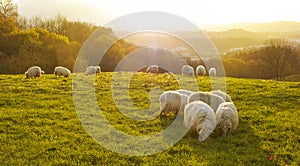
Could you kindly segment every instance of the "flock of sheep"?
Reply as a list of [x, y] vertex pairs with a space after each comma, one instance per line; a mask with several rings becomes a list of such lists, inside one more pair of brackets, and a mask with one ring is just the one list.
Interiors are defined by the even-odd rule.
[[[235, 106], [232, 101], [230, 96], [222, 91], [200, 92], [194, 92], [186, 90], [181, 89], [174, 91], [166, 91], [160, 95], [160, 116], [164, 115], [162, 114], [168, 115], [171, 113], [179, 114], [183, 114], [184, 118], [183, 119], [185, 127], [186, 127], [198, 133], [199, 135], [198, 140], [201, 141], [205, 140], [215, 129], [224, 136], [228, 135], [233, 133], [237, 127], [239, 121], [238, 118], [238, 114]], [[33, 66], [28, 69], [25, 73], [26, 78], [35, 78], [40, 76], [45, 73], [39, 66]], [[70, 70], [65, 67], [57, 66], [54, 70], [54, 74], [57, 76], [69, 77], [71, 74]], [[191, 76], [195, 76], [193, 67], [188, 65], [184, 65], [182, 68], [182, 75]], [[96, 74], [101, 72], [101, 66], [88, 66], [85, 73], [88, 75]], [[147, 68], [146, 72], [151, 73], [159, 73], [159, 66], [153, 65]], [[196, 75], [206, 75], [206, 70], [204, 66], [200, 65], [196, 69]], [[210, 76], [216, 76], [216, 69], [211, 67], [208, 71]]]
[[174, 91], [167, 91], [163, 92], [160, 96], [160, 116], [165, 115], [170, 115], [171, 113], [178, 114], [183, 114], [183, 120], [185, 127], [199, 134], [198, 141], [204, 141], [215, 130], [224, 136], [231, 134], [235, 131], [237, 127], [239, 122], [237, 110], [229, 95], [221, 91], [201, 92], [194, 92], [186, 90], [181, 89]]
[[[25, 73], [26, 78], [33, 78], [40, 77], [41, 75], [45, 73], [39, 66], [32, 66], [34, 67], [30, 67]], [[54, 75], [59, 76], [69, 77], [71, 74], [71, 72], [68, 68], [60, 66], [56, 66], [54, 70]], [[99, 66], [89, 66], [88, 68], [87, 66], [86, 73], [88, 75], [97, 74], [101, 72], [101, 67]]]
[[[43, 74], [46, 73], [38, 66], [32, 66], [34, 67], [30, 67], [25, 73], [26, 78], [34, 78], [39, 77]], [[60, 66], [58, 66], [54, 68], [54, 73], [56, 76], [60, 76], [69, 77], [71, 74], [70, 70], [68, 68]], [[194, 76], [195, 74], [193, 67], [192, 67], [188, 65], [184, 65], [182, 68], [182, 75], [189, 76]], [[86, 73], [88, 75], [97, 74], [101, 72], [101, 67], [99, 66], [89, 66], [88, 68], [87, 66]], [[155, 65], [150, 65], [146, 70], [147, 73], [155, 73], [153, 74], [159, 73], [159, 66]], [[199, 65], [196, 69], [196, 75], [201, 76], [206, 75], [206, 70], [204, 66], [203, 65]], [[212, 76], [216, 76], [216, 69], [214, 68], [210, 68], [209, 71], [209, 75]]]
[[[190, 76], [194, 76], [195, 75], [194, 70], [194, 68], [193, 67], [188, 65], [184, 65], [182, 68], [182, 75]], [[202, 76], [206, 75], [206, 70], [204, 66], [203, 65], [199, 65], [198, 67], [197, 65], [196, 71], [196, 75], [198, 76]], [[214, 69], [213, 67], [209, 69], [208, 72], [209, 76], [216, 76], [217, 73], [215, 67]]]
[[[189, 76], [193, 76], [195, 75], [194, 68], [192, 66], [188, 65], [183, 65], [182, 68], [182, 75]], [[196, 71], [196, 75], [198, 76], [202, 76], [206, 75], [206, 70], [204, 66], [203, 65], [199, 65], [198, 67], [197, 65]], [[147, 73], [159, 73], [159, 66], [155, 65], [150, 65], [152, 66], [149, 66], [146, 70]], [[212, 67], [208, 70], [208, 74], [211, 76], [216, 76], [217, 72], [216, 74], [216, 69]]]

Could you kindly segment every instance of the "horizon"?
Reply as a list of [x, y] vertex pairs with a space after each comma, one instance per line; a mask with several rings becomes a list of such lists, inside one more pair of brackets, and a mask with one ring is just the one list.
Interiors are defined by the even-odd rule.
[[269, 23], [282, 21], [293, 22], [300, 22], [300, 15], [298, 11], [296, 2], [292, 0], [286, 0], [284, 4], [277, 2], [272, 2], [271, 7], [269, 2], [256, 0], [239, 2], [235, 0], [221, 1], [212, 0], [198, 2], [194, 0], [184, 1], [164, 1], [154, 0], [150, 2], [141, 2], [136, 0], [124, 1], [111, 0], [107, 1], [89, 0], [84, 1], [76, 0], [62, 0], [58, 1], [48, 0], [14, 0], [12, 1], [18, 5], [18, 11], [20, 15], [29, 18], [35, 17], [50, 18], [61, 15], [71, 20], [74, 20], [86, 22], [98, 25], [103, 25], [121, 16], [142, 11], [158, 11], [171, 13], [182, 17], [192, 22], [196, 25], [203, 29], [216, 26], [223, 26], [235, 24], [260, 23]]

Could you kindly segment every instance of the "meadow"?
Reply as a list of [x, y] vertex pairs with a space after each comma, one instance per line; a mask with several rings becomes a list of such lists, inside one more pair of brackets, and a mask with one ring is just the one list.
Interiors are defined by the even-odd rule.
[[[240, 123], [235, 133], [227, 137], [221, 137], [214, 132], [206, 141], [198, 142], [196, 134], [189, 132], [178, 142], [169, 148], [159, 153], [145, 156], [129, 156], [116, 153], [100, 145], [86, 132], [75, 109], [72, 88], [72, 78], [55, 77], [51, 74], [47, 74], [37, 79], [25, 79], [25, 75], [0, 75], [0, 165], [299, 165], [300, 161], [300, 82], [285, 82], [268, 80], [250, 79], [226, 78], [227, 93], [231, 96], [238, 110]], [[112, 82], [112, 73], [103, 73], [96, 76], [94, 85], [98, 104], [107, 120], [117, 129], [131, 135], [147, 135], [159, 132], [168, 126], [176, 117], [156, 117], [159, 113], [159, 105], [158, 101], [159, 93], [163, 90], [175, 90], [179, 88], [179, 84], [172, 76], [164, 74], [152, 75], [138, 73], [131, 76], [127, 73], [120, 73], [118, 81]], [[192, 90], [211, 91], [211, 79], [207, 77], [196, 77], [199, 87], [194, 87], [191, 81], [181, 76], [177, 76], [186, 82], [187, 86]], [[148, 108], [152, 108], [144, 116], [155, 117], [147, 121], [136, 121], [122, 114], [118, 109], [122, 109], [129, 114]], [[132, 102], [135, 107], [128, 105], [128, 101]], [[82, 97], [82, 101], [87, 102], [88, 100]], [[116, 102], [122, 103], [117, 108]], [[124, 90], [129, 89], [127, 96]], [[114, 96], [112, 92], [112, 85], [114, 90]]]

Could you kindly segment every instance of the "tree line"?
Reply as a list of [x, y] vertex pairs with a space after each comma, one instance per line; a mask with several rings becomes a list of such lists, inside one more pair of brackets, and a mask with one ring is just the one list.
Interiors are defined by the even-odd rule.
[[[41, 66], [46, 73], [52, 73], [55, 67], [60, 65], [67, 67], [72, 70], [74, 66], [77, 56], [83, 44], [90, 35], [97, 30], [101, 32], [101, 37], [97, 41], [99, 44], [111, 41], [115, 38], [111, 29], [91, 24], [78, 21], [70, 21], [65, 17], [58, 15], [55, 17], [48, 19], [39, 17], [27, 18], [20, 16], [19, 17], [17, 4], [15, 4], [10, 0], [2, 0], [0, 3], [0, 74], [18, 74], [23, 73], [30, 67], [36, 65]], [[102, 69], [107, 71], [112, 70], [112, 67], [130, 51], [136, 48], [132, 45], [120, 40], [109, 49], [106, 58], [107, 62], [102, 64], [105, 67]]]

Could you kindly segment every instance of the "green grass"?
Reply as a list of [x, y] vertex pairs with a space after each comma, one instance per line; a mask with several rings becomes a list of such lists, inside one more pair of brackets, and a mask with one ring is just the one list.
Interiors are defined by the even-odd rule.
[[[72, 95], [72, 78], [59, 78], [52, 75], [45, 75], [37, 79], [25, 79], [23, 75], [0, 75], [0, 165], [286, 165], [299, 165], [300, 161], [300, 111], [300, 82], [284, 82], [248, 79], [226, 78], [227, 91], [232, 98], [238, 110], [240, 123], [234, 135], [227, 137], [221, 137], [214, 133], [206, 140], [202, 142], [197, 142], [197, 135], [189, 131], [178, 143], [162, 152], [153, 155], [132, 157], [116, 153], [98, 144], [83, 128], [75, 110]], [[119, 74], [118, 81], [112, 81], [112, 73], [102, 73], [96, 77], [95, 88], [97, 101], [105, 117], [115, 128], [131, 135], [145, 135], [154, 134], [164, 129], [173, 121], [174, 117], [155, 118], [145, 121], [136, 121], [120, 113], [112, 97], [111, 84], [113, 84], [116, 99], [122, 103], [119, 107], [130, 115], [140, 114], [143, 109], [150, 109], [146, 114], [141, 114], [141, 118], [153, 117], [159, 113], [158, 96], [162, 89], [167, 90], [178, 89], [179, 85], [173, 77], [166, 75], [150, 75], [138, 73], [129, 78], [129, 74], [123, 73]], [[199, 88], [192, 85], [192, 80], [179, 76], [181, 80], [185, 81], [189, 89], [206, 91], [210, 90], [211, 84], [209, 77], [198, 77]], [[125, 88], [129, 88], [129, 97], [123, 93]], [[129, 105], [127, 101], [132, 101], [134, 108]]]

